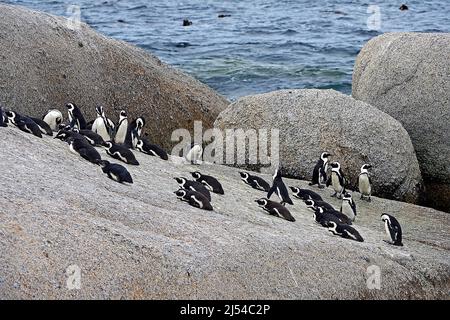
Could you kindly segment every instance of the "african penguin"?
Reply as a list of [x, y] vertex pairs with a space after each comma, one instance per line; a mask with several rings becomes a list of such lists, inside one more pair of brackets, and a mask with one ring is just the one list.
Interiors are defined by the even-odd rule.
[[29, 117], [32, 120], [36, 123], [41, 131], [41, 133], [49, 136], [53, 136], [53, 131], [49, 125], [46, 122], [42, 120], [37, 118]]
[[53, 110], [50, 110], [43, 116], [42, 120], [44, 121], [50, 126], [51, 130], [56, 131], [59, 129], [59, 125], [62, 124], [63, 120], [63, 115], [60, 111], [56, 109], [51, 109]]
[[317, 223], [324, 227], [328, 227], [328, 223], [329, 221], [333, 221], [337, 223], [342, 223], [342, 220], [334, 214], [326, 212], [320, 207], [315, 207], [313, 211], [313, 217], [316, 223]]
[[118, 144], [124, 144], [125, 142], [126, 137], [128, 128], [128, 121], [127, 114], [125, 110], [122, 110], [119, 115], [119, 121], [116, 129], [116, 133], [114, 138], [114, 142]]
[[97, 117], [92, 126], [92, 131], [98, 134], [102, 137], [104, 141], [111, 141], [114, 135], [114, 123], [109, 119], [106, 116], [103, 106], [97, 106], [96, 109]]
[[326, 185], [327, 187], [331, 184], [334, 190], [336, 192], [330, 196], [335, 197], [336, 197], [340, 199], [345, 191], [346, 180], [341, 169], [340, 163], [338, 162], [334, 162], [330, 164], [331, 168], [331, 174], [328, 178]]
[[42, 134], [40, 129], [39, 127], [34, 121], [27, 117], [22, 116], [17, 113], [13, 111], [6, 111], [5, 115], [7, 116], [9, 122], [17, 127], [24, 132], [32, 134], [40, 138], [42, 138]]
[[78, 139], [72, 137], [68, 137], [67, 141], [69, 145], [69, 149], [74, 153], [76, 153], [86, 160], [91, 162], [95, 164], [98, 164], [101, 159], [101, 157], [97, 150], [84, 140]]
[[402, 230], [400, 224], [396, 218], [386, 213], [381, 214], [381, 218], [385, 225], [385, 229], [386, 233], [391, 240], [392, 240], [391, 244], [398, 246], [403, 246], [402, 241]]
[[263, 179], [259, 177], [254, 175], [250, 175], [249, 173], [245, 172], [239, 172], [241, 177], [241, 180], [246, 184], [250, 186], [255, 189], [260, 190], [267, 192], [270, 190], [270, 185]]
[[297, 198], [304, 200], [312, 199], [318, 201], [323, 201], [322, 197], [318, 194], [313, 191], [296, 187], [290, 187], [290, 188], [292, 191], [294, 196]]
[[59, 139], [59, 140], [67, 142], [69, 138], [71, 138], [84, 141], [84, 142], [88, 143], [84, 136], [83, 136], [79, 133], [71, 130], [61, 129], [60, 129], [55, 136], [54, 139]]
[[84, 117], [81, 111], [76, 105], [72, 103], [68, 103], [66, 106], [68, 110], [68, 114], [69, 122], [71, 126], [72, 127], [76, 125], [80, 130], [86, 128], [86, 122]]
[[173, 179], [175, 179], [179, 185], [180, 188], [193, 191], [196, 191], [204, 195], [208, 200], [209, 201], [211, 201], [211, 195], [208, 189], [201, 183], [197, 181], [192, 181], [187, 179], [183, 177], [177, 177]]
[[324, 188], [323, 184], [321, 183], [326, 183], [327, 179], [328, 161], [331, 154], [327, 152], [323, 152], [320, 157], [313, 171], [312, 179], [311, 183], [308, 184], [311, 186], [316, 185], [320, 188]]
[[214, 209], [213, 208], [207, 198], [202, 194], [196, 191], [189, 190], [183, 189], [178, 189], [180, 190], [174, 192], [180, 200], [188, 202], [190, 205], [201, 209], [206, 210], [212, 211]]
[[273, 182], [272, 186], [268, 192], [267, 198], [270, 199], [271, 195], [275, 192], [281, 201], [281, 204], [284, 205], [287, 203], [291, 205], [293, 205], [293, 203], [289, 196], [288, 190], [287, 189], [282, 179], [281, 171], [280, 169], [276, 169], [273, 178]]
[[367, 201], [370, 202], [371, 200], [372, 184], [368, 169], [372, 168], [372, 166], [368, 164], [364, 164], [361, 168], [361, 170], [360, 174], [358, 178], [359, 191], [361, 195], [361, 199], [363, 200], [367, 198]]
[[121, 145], [115, 144], [110, 141], [106, 141], [103, 146], [107, 149], [106, 150], [107, 154], [114, 158], [124, 162], [131, 165], [139, 165], [139, 164], [131, 150]]
[[128, 125], [127, 132], [124, 144], [126, 147], [135, 149], [138, 142], [141, 136], [143, 128], [145, 125], [145, 118], [143, 117], [139, 117], [133, 121]]
[[269, 200], [266, 198], [262, 198], [254, 201], [262, 208], [270, 214], [284, 219], [288, 221], [295, 222], [295, 218], [294, 218], [286, 207], [279, 203], [274, 201]]
[[185, 157], [187, 161], [195, 165], [199, 164], [199, 163], [202, 159], [203, 149], [201, 145], [197, 144], [196, 144], [192, 146], [192, 147], [188, 152]]
[[211, 176], [201, 174], [201, 173], [197, 171], [191, 173], [194, 178], [195, 179], [203, 184], [211, 191], [218, 194], [224, 194], [224, 191], [221, 184], [220, 183], [217, 179]]
[[111, 163], [109, 161], [105, 160], [99, 160], [98, 163], [104, 173], [106, 173], [109, 178], [117, 182], [122, 183], [128, 183], [132, 184], [133, 180], [130, 174], [126, 168], [119, 164]]
[[339, 224], [333, 221], [329, 221], [328, 224], [328, 230], [334, 234], [339, 236], [343, 238], [349, 239], [360, 242], [364, 242], [364, 240], [357, 230], [354, 228], [348, 225], [344, 224]]
[[333, 206], [328, 203], [324, 201], [309, 199], [303, 201], [306, 204], [307, 208], [314, 210], [315, 207], [320, 207], [324, 209], [324, 211], [333, 211], [335, 210]]
[[91, 130], [85, 129], [81, 130], [77, 130], [76, 132], [77, 132], [83, 136], [91, 145], [99, 147], [104, 146], [105, 142], [101, 136]]
[[156, 156], [159, 157], [164, 160], [168, 160], [168, 154], [162, 148], [157, 145], [149, 143], [145, 138], [143, 138], [138, 140], [135, 146], [136, 149], [141, 152], [152, 156]]
[[[329, 214], [330, 214], [336, 217], [338, 222], [344, 224], [352, 225], [352, 221], [344, 214], [336, 210], [328, 210], [323, 207], [317, 206], [316, 206], [312, 208], [315, 211], [319, 210], [319, 211], [324, 213], [328, 215]], [[311, 200], [306, 200], [309, 201]]]
[[347, 192], [343, 195], [342, 202], [340, 210], [340, 212], [346, 215], [352, 222], [355, 221], [355, 220], [357, 213], [356, 205], [353, 199], [351, 194]]

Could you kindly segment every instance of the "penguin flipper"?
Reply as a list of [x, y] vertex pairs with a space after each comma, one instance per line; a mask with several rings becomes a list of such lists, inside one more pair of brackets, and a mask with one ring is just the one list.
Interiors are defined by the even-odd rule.
[[276, 188], [276, 187], [274, 184], [269, 190], [267, 196], [268, 199], [270, 199], [271, 195], [275, 192]]

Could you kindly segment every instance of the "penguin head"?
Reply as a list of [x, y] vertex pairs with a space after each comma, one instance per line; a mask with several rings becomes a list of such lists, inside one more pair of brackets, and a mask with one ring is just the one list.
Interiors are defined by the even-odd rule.
[[250, 175], [246, 172], [239, 172], [240, 175], [242, 179], [247, 179], [249, 176]]
[[329, 231], [334, 230], [336, 229], [337, 225], [337, 223], [333, 221], [327, 221], [326, 224]]
[[361, 169], [361, 173], [367, 173], [368, 171], [368, 169], [372, 168], [372, 165], [368, 164], [363, 164], [365, 165], [362, 165]]
[[351, 193], [347, 192], [343, 195], [342, 201], [343, 199], [343, 201], [347, 201], [351, 202], [352, 201], [352, 197]]
[[268, 199], [266, 198], [261, 198], [254, 201], [257, 202], [259, 206], [264, 207], [268, 204]]
[[273, 176], [273, 180], [277, 179], [282, 177], [281, 170], [280, 168], [276, 168]]
[[390, 218], [388, 214], [384, 213], [381, 215], [381, 220], [384, 222], [389, 222], [390, 220]]
[[185, 189], [181, 189], [180, 187], [180, 189], [174, 192], [177, 196], [180, 199], [184, 198], [186, 196], [187, 192]]
[[119, 116], [120, 119], [127, 118], [127, 114], [125, 110], [121, 110]]
[[66, 140], [68, 138], [69, 134], [65, 129], [60, 129], [55, 136], [54, 139], [58, 139], [62, 141]]
[[314, 200], [310, 199], [305, 200], [304, 202], [308, 208], [310, 208], [314, 209], [315, 204]]
[[[136, 148], [141, 149], [142, 149], [144, 144], [143, 140], [139, 139], [138, 139], [136, 143]], [[132, 134], [133, 136], [133, 133]]]
[[98, 106], [94, 109], [96, 109], [96, 112], [98, 116], [102, 116], [104, 115], [104, 111], [103, 106]]
[[333, 162], [329, 165], [333, 168], [331, 169], [340, 170], [340, 163], [338, 162]]
[[104, 168], [109, 165], [110, 165], [110, 162], [106, 160], [100, 160], [96, 163], [102, 168]]
[[138, 117], [136, 120], [136, 127], [140, 129], [142, 129], [145, 125], [145, 118], [143, 117]]
[[71, 103], [67, 103], [69, 104], [66, 104], [66, 108], [70, 111], [73, 111], [75, 108], [75, 104]]
[[110, 149], [113, 145], [111, 141], [107, 141], [105, 142], [104, 142], [102, 146], [108, 149]]
[[321, 157], [320, 157], [323, 161], [327, 161], [328, 159], [328, 157], [332, 156], [331, 154], [327, 152], [323, 152], [321, 155]]
[[175, 177], [174, 179], [176, 180], [178, 184], [183, 185], [186, 183], [187, 179], [182, 177]]
[[13, 121], [17, 114], [13, 111], [6, 111], [5, 114], [8, 119], [12, 121]]
[[291, 186], [289, 187], [295, 195], [299, 195], [300, 193], [300, 189], [297, 187], [293, 187]]
[[191, 172], [191, 176], [192, 174], [193, 178], [198, 179], [200, 179], [202, 175], [201, 174], [200, 172], [196, 171], [195, 172]]

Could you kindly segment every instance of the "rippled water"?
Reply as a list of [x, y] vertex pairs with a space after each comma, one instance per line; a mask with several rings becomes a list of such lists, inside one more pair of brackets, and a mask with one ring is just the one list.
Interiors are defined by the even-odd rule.
[[[133, 43], [157, 55], [160, 59], [189, 73], [233, 100], [240, 96], [285, 88], [333, 88], [346, 93], [351, 92], [351, 75], [355, 57], [364, 43], [371, 38], [381, 33], [394, 31], [450, 32], [450, 1], [408, 1], [409, 11], [399, 11], [400, 1], [384, 0], [380, 1], [320, 0], [315, 1], [291, 0], [213, 1], [209, 0], [185, 1], [166, 0], [162, 1], [120, 1], [116, 0], [94, 1], [56, 0], [52, 1], [20, 0], [2, 2], [18, 4], [59, 15], [70, 16], [70, 5], [80, 5], [82, 20], [104, 34]], [[372, 29], [377, 26], [374, 13], [380, 11], [379, 30], [369, 30], [368, 22]], [[189, 19], [194, 23], [188, 27], [182, 26], [183, 19]], [[231, 16], [219, 18], [219, 14]], [[369, 10], [369, 5], [377, 5]]]

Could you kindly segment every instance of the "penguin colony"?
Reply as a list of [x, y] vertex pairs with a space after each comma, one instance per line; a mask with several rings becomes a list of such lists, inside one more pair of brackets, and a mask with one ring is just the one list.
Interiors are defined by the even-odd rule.
[[[163, 160], [168, 160], [168, 154], [160, 147], [143, 138], [142, 132], [145, 125], [145, 120], [142, 116], [129, 123], [125, 109], [120, 112], [117, 125], [107, 117], [104, 108], [100, 106], [96, 107], [97, 118], [87, 123], [81, 110], [73, 102], [66, 105], [69, 123], [63, 124], [63, 114], [57, 109], [50, 110], [40, 119], [21, 115], [14, 111], [4, 110], [0, 105], [0, 127], [14, 126], [25, 132], [40, 138], [44, 135], [52, 136], [56, 132], [55, 138], [67, 143], [71, 152], [98, 166], [107, 177], [119, 183], [133, 183], [132, 177], [125, 166], [102, 159], [95, 147], [103, 147], [111, 158], [135, 166], [139, 165], [132, 150], [136, 150], [148, 155], [158, 157]], [[347, 239], [363, 242], [363, 238], [352, 225], [356, 221], [357, 207], [350, 191], [358, 189], [362, 201], [371, 202], [372, 183], [369, 170], [373, 167], [369, 164], [363, 164], [357, 180], [357, 186], [351, 186], [344, 174], [339, 162], [329, 162], [330, 153], [323, 152], [314, 168], [310, 187], [316, 186], [320, 189], [331, 186], [334, 192], [331, 196], [342, 200], [341, 207], [337, 210], [314, 191], [293, 186], [289, 187], [294, 197], [303, 201], [307, 208], [312, 211], [314, 221], [322, 227], [326, 228], [334, 235]], [[288, 190], [283, 181], [281, 170], [276, 168], [271, 185], [262, 178], [247, 172], [239, 172], [241, 180], [253, 189], [266, 193], [266, 196], [255, 200], [258, 206], [271, 215], [292, 222], [296, 221], [285, 204], [294, 205]], [[183, 177], [175, 177], [179, 189], [174, 192], [177, 198], [196, 208], [213, 211], [211, 192], [223, 196], [225, 192], [220, 182], [214, 177], [195, 171], [191, 173], [193, 180]], [[384, 212], [381, 216], [390, 245], [403, 246], [401, 226], [397, 219]], [[187, 153], [186, 160], [195, 165], [200, 163], [203, 151], [201, 145], [191, 145], [191, 150]], [[278, 198], [279, 202], [270, 199], [273, 194]]]

